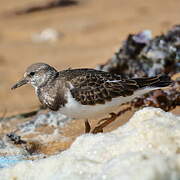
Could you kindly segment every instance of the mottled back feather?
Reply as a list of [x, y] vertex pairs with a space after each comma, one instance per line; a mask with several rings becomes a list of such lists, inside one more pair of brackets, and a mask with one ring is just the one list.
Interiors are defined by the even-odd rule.
[[64, 79], [64, 80], [69, 82], [72, 86], [70, 90], [72, 95], [76, 100], [84, 105], [104, 104], [107, 101], [111, 101], [112, 98], [123, 96], [123, 97], [131, 95], [137, 90], [143, 88], [147, 86], [153, 86], [154, 83], [158, 88], [158, 82], [160, 82], [160, 76], [158, 76], [151, 78], [125, 79], [121, 80], [121, 77], [118, 75], [106, 72], [94, 70], [94, 69], [73, 69], [71, 70], [66, 70], [59, 72], [59, 78]]

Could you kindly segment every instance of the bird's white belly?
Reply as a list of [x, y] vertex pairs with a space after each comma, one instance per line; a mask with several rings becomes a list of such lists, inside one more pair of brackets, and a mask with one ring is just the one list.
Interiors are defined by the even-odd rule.
[[69, 102], [64, 106], [66, 107], [61, 108], [60, 111], [63, 114], [67, 115], [69, 117], [77, 119], [88, 119], [102, 117], [106, 115], [108, 115], [108, 113], [112, 112], [119, 107], [116, 106], [121, 104], [121, 103], [114, 105], [113, 106], [114, 101], [108, 102], [104, 104], [88, 105], [83, 105], [79, 103], [74, 100], [71, 100], [71, 102]]
[[150, 91], [151, 89], [143, 89], [145, 90], [140, 90], [135, 92], [134, 94], [130, 96], [113, 98], [111, 101], [107, 101], [105, 104], [87, 105], [83, 105], [76, 101], [72, 96], [70, 92], [70, 90], [67, 94], [67, 104], [59, 110], [62, 114], [66, 115], [69, 117], [77, 119], [88, 119], [102, 117], [107, 116], [109, 112], [110, 113], [115, 111], [118, 110], [119, 106], [122, 104], [130, 101], [136, 97]]

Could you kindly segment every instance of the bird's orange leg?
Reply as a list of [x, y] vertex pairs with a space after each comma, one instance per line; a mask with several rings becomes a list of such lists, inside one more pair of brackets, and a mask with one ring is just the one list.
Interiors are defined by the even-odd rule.
[[122, 110], [116, 114], [114, 113], [110, 113], [111, 117], [102, 119], [98, 122], [98, 126], [95, 127], [91, 132], [95, 134], [98, 133], [103, 132], [103, 128], [110, 124], [112, 122], [118, 117], [122, 115], [124, 113], [132, 109], [132, 107], [128, 107], [126, 108], [123, 110]]
[[[98, 122], [99, 125], [95, 127], [92, 131], [93, 135], [94, 134], [98, 133], [103, 132], [103, 128], [105, 127], [112, 122], [117, 118], [117, 115], [114, 113], [110, 113], [111, 117], [110, 118], [106, 118], [102, 119]], [[101, 123], [102, 122], [104, 123]]]
[[86, 118], [85, 123], [85, 133], [89, 133], [91, 129], [91, 127], [88, 120]]

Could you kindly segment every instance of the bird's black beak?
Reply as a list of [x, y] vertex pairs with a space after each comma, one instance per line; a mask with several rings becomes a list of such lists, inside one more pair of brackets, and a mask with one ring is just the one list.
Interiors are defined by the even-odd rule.
[[11, 90], [15, 89], [24, 85], [28, 83], [28, 80], [24, 78], [23, 79], [19, 81], [14, 85], [11, 87]]

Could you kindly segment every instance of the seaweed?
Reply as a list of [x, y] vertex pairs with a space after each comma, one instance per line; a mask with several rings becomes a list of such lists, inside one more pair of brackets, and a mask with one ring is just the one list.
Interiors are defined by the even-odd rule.
[[166, 34], [159, 35], [152, 39], [150, 32], [146, 30], [137, 34], [130, 34], [124, 42], [121, 48], [116, 52], [112, 58], [108, 60], [105, 64], [99, 66], [98, 69], [115, 73], [120, 74], [123, 78], [127, 78], [147, 76], [147, 77], [156, 75], [161, 73], [165, 73], [171, 75], [176, 74], [174, 73], [180, 72], [180, 24], [172, 27]]
[[21, 9], [13, 11], [15, 12], [7, 13], [10, 15], [22, 15], [36, 12], [52, 9], [52, 8], [65, 7], [75, 5], [79, 4], [78, 3], [78, 2], [74, 0], [50, 0], [45, 3], [43, 3], [39, 4], [26, 7], [25, 7]]

